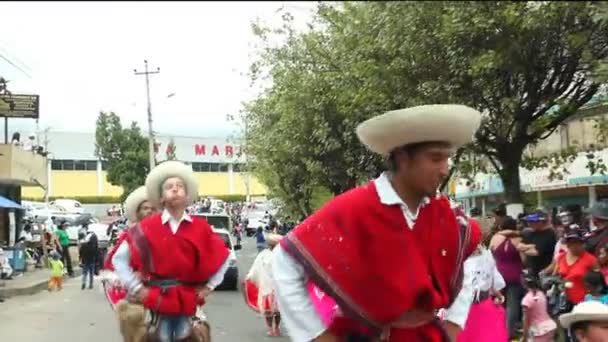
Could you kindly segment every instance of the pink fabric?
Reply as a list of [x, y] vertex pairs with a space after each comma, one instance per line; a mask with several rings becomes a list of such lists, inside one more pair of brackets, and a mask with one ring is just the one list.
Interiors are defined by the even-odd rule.
[[533, 338], [533, 342], [552, 342], [554, 341], [554, 337], [555, 331], [551, 331], [553, 332], [550, 332], [541, 336], [536, 336]]
[[530, 320], [530, 323], [532, 326], [540, 324], [547, 321], [551, 319], [547, 311], [547, 301], [546, 297], [543, 292], [539, 290], [534, 294], [531, 290], [526, 294], [522, 300], [522, 306], [526, 307], [528, 316]]
[[503, 342], [508, 342], [508, 337], [506, 323], [506, 314], [504, 308], [494, 303], [492, 299], [488, 299], [480, 303], [472, 305], [463, 331], [458, 335], [457, 342], [478, 342], [482, 341]]
[[308, 281], [307, 286], [309, 296], [316, 310], [325, 326], [329, 327], [338, 313], [339, 313], [339, 309], [337, 304], [331, 297], [327, 295], [319, 288], [310, 281]]

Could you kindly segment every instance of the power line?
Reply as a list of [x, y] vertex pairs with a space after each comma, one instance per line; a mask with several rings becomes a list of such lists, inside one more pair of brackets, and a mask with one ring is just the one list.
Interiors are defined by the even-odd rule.
[[32, 77], [32, 76], [20, 67], [14, 63], [9, 59], [3, 55], [1, 54], [0, 53], [0, 58], [4, 59], [4, 60], [17, 69], [23, 73], [31, 79]]
[[25, 63], [20, 59], [16, 56], [10, 53], [6, 48], [1, 45], [0, 46], [0, 52], [1, 52], [5, 53], [3, 54], [9, 57], [13, 60], [17, 62], [21, 67], [23, 67], [26, 71], [31, 72], [32, 70], [29, 66], [29, 65]]

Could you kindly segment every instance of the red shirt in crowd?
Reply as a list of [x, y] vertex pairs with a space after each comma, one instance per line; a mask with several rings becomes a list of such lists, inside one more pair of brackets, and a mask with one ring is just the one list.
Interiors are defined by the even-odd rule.
[[566, 258], [567, 253], [560, 254], [558, 258], [558, 273], [561, 278], [572, 283], [572, 287], [566, 289], [566, 294], [569, 300], [573, 305], [582, 302], [587, 291], [583, 281], [583, 278], [586, 273], [592, 270], [597, 263], [596, 257], [588, 252], [584, 252], [572, 265], [568, 265]]

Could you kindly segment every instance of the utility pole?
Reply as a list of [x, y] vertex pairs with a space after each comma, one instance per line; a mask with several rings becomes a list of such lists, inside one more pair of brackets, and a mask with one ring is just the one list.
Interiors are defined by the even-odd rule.
[[144, 59], [145, 68], [145, 72], [138, 72], [136, 68], [134, 71], [135, 75], [145, 75], [147, 96], [147, 110], [149, 130], [149, 155], [150, 171], [154, 168], [155, 164], [155, 150], [152, 115], [151, 106], [150, 94], [149, 79], [149, 75], [154, 74], [160, 73], [160, 67], [155, 71], [149, 71], [148, 66], [148, 61]]

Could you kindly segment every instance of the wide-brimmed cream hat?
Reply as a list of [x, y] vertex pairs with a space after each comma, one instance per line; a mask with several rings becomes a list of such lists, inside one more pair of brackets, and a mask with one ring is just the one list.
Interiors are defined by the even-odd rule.
[[577, 304], [570, 313], [563, 314], [559, 318], [562, 327], [569, 329], [573, 323], [588, 321], [608, 322], [608, 305], [602, 303], [597, 301], [588, 301]]
[[267, 234], [266, 239], [267, 244], [270, 246], [275, 246], [280, 242], [283, 237], [283, 236], [279, 234], [269, 233], [271, 234]]
[[386, 156], [396, 148], [410, 144], [426, 142], [447, 142], [454, 148], [458, 148], [472, 141], [473, 137], [481, 122], [481, 113], [474, 109], [463, 105], [449, 104], [438, 104], [434, 105], [426, 105], [391, 111], [372, 118], [358, 125], [356, 132], [361, 142], [374, 152]]
[[129, 222], [132, 224], [138, 222], [137, 213], [139, 208], [142, 203], [147, 200], [147, 192], [145, 186], [141, 186], [129, 194], [124, 203], [125, 213]]
[[166, 161], [154, 167], [148, 175], [145, 183], [148, 199], [150, 201], [156, 205], [159, 205], [162, 192], [162, 184], [168, 179], [174, 177], [180, 178], [185, 183], [189, 204], [196, 200], [198, 196], [198, 183], [191, 167], [179, 161]]

